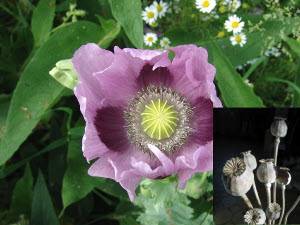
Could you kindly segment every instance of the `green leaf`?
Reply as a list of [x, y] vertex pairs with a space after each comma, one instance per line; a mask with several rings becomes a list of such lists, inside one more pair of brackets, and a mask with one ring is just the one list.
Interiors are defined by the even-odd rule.
[[[296, 86], [300, 87], [300, 42], [295, 40], [291, 38], [286, 38], [285, 40], [288, 44], [292, 51], [296, 54], [297, 54], [298, 58], [298, 65], [297, 72], [295, 78], [295, 82], [294, 82]], [[294, 106], [292, 107], [300, 107], [300, 94], [296, 91], [295, 91], [292, 105]]]
[[0, 114], [0, 138], [6, 127], [6, 122], [9, 106], [11, 98], [11, 95], [1, 94], [0, 97], [0, 109], [1, 107]]
[[265, 80], [272, 82], [277, 82], [284, 83], [288, 85], [294, 89], [297, 93], [298, 94], [300, 94], [300, 87], [298, 86], [294, 83], [290, 81], [278, 78], [272, 77], [266, 77]]
[[106, 34], [99, 42], [98, 45], [102, 48], [108, 48], [111, 43], [117, 36], [120, 32], [121, 28], [119, 24], [118, 24], [113, 20], [106, 20], [100, 16], [98, 14], [97, 16], [98, 18], [102, 26], [102, 27]]
[[197, 199], [204, 195], [213, 190], [213, 186], [211, 182], [209, 182], [208, 177], [212, 176], [212, 171], [208, 172], [198, 173], [196, 173], [187, 183], [185, 190], [186, 190], [186, 194], [191, 197]]
[[142, 49], [143, 47], [143, 29], [142, 12], [142, 8], [141, 1], [133, 0], [109, 0], [114, 18], [121, 24], [124, 29], [125, 32], [129, 39], [136, 48]]
[[298, 55], [299, 58], [300, 56], [300, 42], [295, 40], [291, 38], [286, 38], [285, 41], [286, 41], [293, 52]]
[[33, 12], [31, 24], [31, 28], [34, 38], [35, 47], [40, 47], [43, 43], [47, 41], [50, 35], [55, 14], [55, 0], [40, 0], [37, 6]]
[[241, 76], [237, 74], [234, 68], [231, 64], [227, 57], [223, 55], [222, 50], [221, 52], [220, 48], [214, 43], [208, 46], [209, 52], [212, 59], [212, 64], [215, 66], [217, 71], [216, 76], [217, 85], [221, 93], [222, 99], [223, 104], [228, 107], [264, 107], [262, 101], [259, 97], [254, 94], [253, 90], [249, 86], [245, 84]]
[[52, 69], [56, 62], [62, 59], [71, 58], [74, 53], [80, 46], [89, 42], [98, 42], [107, 34], [97, 24], [84, 21], [79, 21], [71, 24], [56, 31], [44, 45], [38, 50], [25, 69], [14, 92], [8, 114], [5, 133], [2, 135], [0, 145], [0, 165], [6, 162], [14, 153], [28, 136], [46, 111], [60, 98], [65, 88], [61, 85], [49, 75], [49, 71]]
[[269, 60], [268, 59], [268, 57], [264, 56], [263, 56], [259, 58], [255, 61], [255, 63], [251, 65], [251, 66], [243, 76], [243, 79], [247, 79], [258, 66], [265, 61]]
[[[298, 59], [297, 72], [296, 70], [295, 83], [294, 81], [295, 85], [298, 85], [296, 86], [300, 87], [300, 56]], [[293, 107], [300, 107], [300, 94], [295, 91], [294, 94], [294, 96], [292, 104]]]
[[14, 172], [25, 164], [32, 159], [33, 159], [43, 154], [56, 149], [66, 144], [67, 142], [65, 138], [64, 138], [54, 141], [41, 150], [37, 152], [29, 157], [17, 162], [16, 163], [5, 167], [1, 169], [0, 170], [0, 179], [2, 179], [6, 177]]
[[142, 224], [160, 224], [165, 225], [174, 224], [183, 225], [190, 224], [194, 224], [193, 217], [193, 209], [189, 205], [190, 201], [184, 193], [180, 190], [178, 186], [178, 182], [175, 175], [162, 180], [156, 180], [144, 179], [141, 183], [141, 192], [138, 196], [133, 203], [143, 209], [143, 212], [139, 216], [137, 220]]
[[97, 187], [100, 190], [108, 194], [121, 198], [128, 199], [127, 194], [121, 186], [117, 183], [110, 179], [101, 178], [93, 177], [89, 176], [87, 172], [90, 166], [82, 154], [82, 136], [71, 137], [69, 142], [67, 160], [68, 164], [68, 168], [64, 176], [63, 181], [62, 193], [63, 207], [64, 208], [60, 215], [62, 215], [65, 209], [70, 205], [78, 201], [83, 198], [95, 188]]
[[25, 170], [23, 177], [20, 178], [17, 182], [15, 186], [13, 191], [10, 209], [10, 211], [17, 215], [24, 214], [30, 215], [30, 209], [31, 209], [33, 190], [32, 192], [33, 183], [33, 179], [31, 171], [29, 164], [27, 164]]
[[30, 224], [49, 225], [59, 225], [59, 223], [53, 207], [53, 206], [44, 178], [40, 170], [39, 173], [36, 184], [35, 185], [32, 203], [31, 215], [31, 219]]

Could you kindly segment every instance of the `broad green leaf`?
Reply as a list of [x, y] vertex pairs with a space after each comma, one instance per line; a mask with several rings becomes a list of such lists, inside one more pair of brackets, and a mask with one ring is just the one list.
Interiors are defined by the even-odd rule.
[[211, 62], [215, 66], [217, 71], [216, 76], [217, 85], [221, 93], [222, 101], [225, 106], [230, 107], [264, 107], [262, 100], [254, 94], [253, 90], [249, 86], [245, 84], [241, 76], [237, 74], [234, 68], [231, 64], [227, 57], [223, 55], [222, 50], [221, 52], [220, 48], [214, 43], [208, 46], [207, 46], [210, 53]]
[[136, 48], [142, 49], [143, 47], [143, 31], [142, 12], [142, 8], [141, 1], [133, 0], [109, 0], [111, 7], [112, 13], [115, 19], [120, 23], [129, 39]]
[[68, 141], [64, 138], [60, 139], [59, 139], [51, 143], [41, 150], [37, 152], [29, 157], [17, 162], [16, 163], [5, 167], [1, 169], [0, 170], [0, 179], [2, 179], [6, 177], [14, 172], [25, 164], [32, 159], [33, 159], [43, 154], [56, 149], [66, 144], [67, 142]]
[[113, 20], [106, 20], [101, 17], [102, 16], [97, 16], [100, 22], [102, 27], [106, 34], [98, 43], [101, 48], [105, 48], [109, 47], [110, 44], [116, 37], [120, 32], [121, 28], [119, 24], [118, 24]]
[[[300, 107], [300, 94], [295, 91], [294, 94], [294, 96], [292, 104], [293, 107]], [[296, 86], [300, 87], [300, 58], [299, 56], [298, 61], [297, 72], [295, 78], [295, 83], [294, 81], [295, 85], [298, 85]]]
[[47, 225], [59, 225], [59, 223], [53, 207], [53, 205], [42, 173], [39, 170], [39, 174], [34, 188], [34, 192], [33, 196], [31, 214], [31, 219], [30, 224]]
[[0, 97], [0, 109], [1, 107], [0, 114], [0, 138], [6, 127], [6, 120], [8, 111], [11, 98], [11, 95], [1, 94]]
[[[300, 42], [295, 40], [291, 38], [286, 38], [285, 40], [288, 44], [291, 49], [298, 57], [297, 61], [298, 65], [297, 72], [295, 76], [295, 82], [294, 82], [297, 87], [300, 87]], [[295, 107], [300, 107], [300, 94], [296, 91], [295, 90], [292, 106]]]
[[14, 153], [28, 136], [36, 125], [42, 116], [61, 96], [65, 88], [50, 76], [49, 72], [58, 60], [71, 58], [74, 53], [80, 46], [89, 42], [93, 42], [97, 43], [107, 34], [97, 24], [84, 21], [79, 21], [71, 24], [56, 31], [49, 39], [36, 53], [28, 64], [24, 71], [14, 92], [10, 106], [6, 126], [7, 128], [0, 141], [0, 165], [6, 162]]
[[291, 38], [286, 38], [285, 41], [286, 41], [293, 52], [298, 55], [299, 58], [300, 56], [300, 41], [295, 40]]
[[31, 24], [31, 28], [33, 35], [34, 39], [35, 47], [40, 47], [44, 42], [48, 40], [51, 31], [55, 13], [55, 6], [56, 0], [39, 0], [39, 2], [37, 6], [33, 12]]
[[30, 212], [32, 200], [33, 190], [32, 192], [33, 183], [33, 179], [31, 171], [29, 164], [27, 164], [25, 170], [24, 174], [17, 182], [15, 186], [13, 191], [10, 209], [10, 211], [17, 215], [24, 214], [30, 215]]
[[243, 76], [243, 79], [247, 79], [258, 66], [265, 61], [269, 60], [267, 59], [269, 58], [265, 56], [261, 56], [263, 57], [258, 58], [255, 63], [251, 65], [251, 66]]
[[90, 192], [95, 188], [97, 188], [102, 191], [113, 196], [121, 198], [128, 198], [127, 193], [123, 190], [119, 184], [110, 179], [94, 177], [89, 176], [87, 172], [90, 166], [82, 154], [82, 134], [81, 136], [71, 137], [69, 142], [67, 160], [68, 164], [68, 168], [65, 174], [63, 179], [62, 196], [64, 210], [71, 204], [83, 198]]
[[266, 77], [265, 80], [272, 82], [277, 82], [284, 83], [288, 85], [294, 89], [297, 93], [299, 96], [300, 94], [300, 87], [296, 84], [290, 81], [278, 78], [272, 77]]

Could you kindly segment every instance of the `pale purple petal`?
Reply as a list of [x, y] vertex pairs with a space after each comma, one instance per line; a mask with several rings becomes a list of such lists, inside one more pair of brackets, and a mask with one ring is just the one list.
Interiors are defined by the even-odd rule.
[[210, 142], [204, 146], [199, 147], [193, 154], [187, 151], [185, 152], [183, 151], [181, 156], [177, 158], [175, 164], [177, 168], [180, 182], [181, 184], [180, 186], [182, 189], [185, 188], [186, 182], [197, 172], [203, 172], [208, 171], [213, 169], [213, 143], [212, 141]]

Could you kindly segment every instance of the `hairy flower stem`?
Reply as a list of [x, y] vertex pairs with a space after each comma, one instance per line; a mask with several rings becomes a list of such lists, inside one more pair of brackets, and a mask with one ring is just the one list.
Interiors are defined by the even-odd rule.
[[278, 224], [281, 224], [282, 222], [285, 211], [285, 192], [286, 186], [284, 185], [282, 185], [282, 210], [280, 219]]
[[248, 198], [246, 194], [245, 194], [241, 196], [249, 208], [253, 209], [253, 205], [252, 204]]
[[262, 205], [258, 194], [255, 182], [255, 178], [253, 181], [253, 188], [257, 201], [260, 208], [262, 209]]
[[[277, 164], [278, 150], [278, 149], [280, 141], [280, 138], [278, 137], [277, 136], [274, 142], [274, 165], [276, 168]], [[273, 190], [273, 202], [276, 203], [276, 195], [277, 183], [275, 180]]]
[[287, 224], [287, 220], [289, 215], [295, 208], [300, 201], [300, 194], [297, 199], [291, 208], [287, 213], [284, 220], [284, 224]]

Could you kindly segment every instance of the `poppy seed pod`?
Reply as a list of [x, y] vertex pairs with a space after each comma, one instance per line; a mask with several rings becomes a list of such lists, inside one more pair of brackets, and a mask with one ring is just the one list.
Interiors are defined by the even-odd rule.
[[254, 173], [250, 170], [246, 169], [246, 165], [243, 159], [236, 157], [237, 158], [232, 158], [226, 162], [226, 163], [223, 169], [223, 180], [226, 191], [231, 194], [235, 196], [241, 196], [247, 193], [250, 189], [253, 183], [254, 177]]
[[275, 121], [272, 123], [271, 128], [271, 132], [273, 136], [278, 137], [285, 137], [287, 133], [287, 125], [285, 121], [286, 118], [274, 117]]
[[258, 208], [253, 208], [255, 209], [250, 209], [245, 213], [244, 218], [246, 223], [251, 224], [264, 224], [266, 220], [266, 216], [264, 211], [262, 209]]
[[266, 212], [267, 218], [271, 220], [275, 220], [279, 218], [280, 216], [281, 208], [279, 204], [277, 203], [271, 203], [269, 207], [267, 208]]
[[277, 182], [283, 185], [287, 185], [289, 184], [291, 180], [291, 176], [289, 172], [288, 173], [289, 169], [284, 167], [280, 167], [278, 170], [277, 178]]
[[261, 163], [257, 170], [257, 176], [260, 182], [267, 184], [268, 183], [274, 183], [276, 179], [277, 173], [273, 163], [274, 160], [272, 159], [263, 159], [258, 161]]
[[251, 150], [248, 151], [242, 152], [240, 153], [242, 154], [245, 164], [246, 162], [246, 166], [250, 169], [253, 170], [257, 168], [257, 162], [255, 156], [251, 154]]

